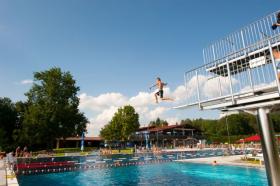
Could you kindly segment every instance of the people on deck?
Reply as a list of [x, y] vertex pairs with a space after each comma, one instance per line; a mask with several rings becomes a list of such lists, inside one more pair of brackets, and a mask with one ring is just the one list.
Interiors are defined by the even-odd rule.
[[156, 84], [149, 88], [152, 89], [153, 87], [157, 87], [158, 89], [158, 91], [154, 94], [155, 96], [155, 100], [157, 104], [158, 102], [158, 95], [161, 99], [162, 100], [166, 100], [173, 101], [173, 99], [172, 98], [164, 97], [163, 94], [164, 94], [163, 87], [167, 85], [167, 83], [162, 82], [160, 78], [158, 76], [156, 79]]
[[278, 13], [277, 14], [277, 19], [276, 23], [275, 23], [270, 27], [274, 30], [278, 27], [280, 26], [280, 12]]
[[21, 149], [19, 145], [16, 149], [15, 153], [15, 157], [20, 157], [21, 155]]
[[273, 55], [275, 62], [278, 76], [279, 82], [280, 80], [280, 52], [278, 47], [274, 48], [273, 49]]
[[7, 154], [7, 161], [9, 170], [13, 170], [14, 165], [15, 163], [15, 159], [13, 155], [14, 155], [13, 152], [11, 152]]

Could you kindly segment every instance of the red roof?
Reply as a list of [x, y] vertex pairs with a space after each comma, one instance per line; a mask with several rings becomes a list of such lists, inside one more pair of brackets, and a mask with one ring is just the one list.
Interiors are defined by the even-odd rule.
[[168, 126], [156, 127], [149, 130], [149, 131], [153, 132], [167, 130], [168, 129], [172, 129], [178, 127], [178, 125], [170, 125]]
[[[85, 137], [84, 140], [87, 141], [101, 141], [104, 139], [100, 137]], [[64, 140], [68, 141], [79, 141], [83, 139], [80, 137], [69, 137], [64, 139]], [[62, 138], [59, 140], [63, 140]]]
[[137, 130], [140, 131], [144, 131], [150, 129], [155, 128], [155, 126], [149, 126], [145, 127], [141, 127]]

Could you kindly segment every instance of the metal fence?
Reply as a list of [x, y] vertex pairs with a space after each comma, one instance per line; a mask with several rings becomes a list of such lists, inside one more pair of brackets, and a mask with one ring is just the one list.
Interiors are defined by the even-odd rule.
[[[246, 48], [252, 50], [247, 52], [255, 51], [257, 49], [251, 46], [253, 45], [257, 47], [261, 45], [255, 45], [256, 43], [262, 42], [262, 41], [280, 34], [280, 29], [274, 29], [276, 30], [271, 29], [272, 24], [276, 23], [277, 19], [277, 14], [279, 11], [277, 11], [266, 16], [244, 27], [237, 31], [232, 33], [225, 37], [211, 44], [203, 50], [204, 64], [215, 62], [223, 62], [228, 59], [230, 60], [229, 56], [236, 57], [243, 54], [238, 52]], [[235, 55], [233, 56], [233, 52]]]
[[[274, 35], [273, 37], [266, 38], [249, 46], [248, 46], [252, 41], [246, 41], [247, 47], [228, 55], [224, 58], [210, 62], [202, 66], [185, 73], [185, 83], [187, 98], [187, 105], [191, 105], [198, 104], [200, 107], [202, 103], [207, 104], [206, 102], [211, 102], [211, 104], [217, 104], [221, 101], [230, 100], [234, 101], [235, 98], [239, 96], [252, 94], [254, 95], [267, 92], [279, 92], [279, 81], [277, 77], [277, 66], [279, 62], [276, 60], [277, 54], [275, 53], [279, 52], [280, 38], [279, 27], [278, 29], [278, 35]], [[260, 24], [259, 21], [251, 25]], [[273, 15], [267, 16], [272, 18]], [[268, 19], [267, 17], [263, 19]]]

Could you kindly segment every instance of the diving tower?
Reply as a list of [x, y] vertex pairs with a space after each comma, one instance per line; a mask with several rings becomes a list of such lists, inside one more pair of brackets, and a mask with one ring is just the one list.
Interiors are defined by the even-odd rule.
[[185, 104], [174, 108], [179, 109], [186, 109], [192, 107], [197, 107], [202, 110], [211, 109], [216, 109], [224, 112], [229, 111], [243, 111], [252, 113], [258, 115], [261, 140], [269, 185], [276, 186], [280, 186], [280, 162], [278, 150], [274, 137], [274, 130], [269, 120], [267, 115], [271, 110], [280, 109], [280, 86], [278, 76], [276, 59], [274, 53], [280, 51], [280, 27], [274, 30], [270, 27], [277, 22], [277, 15], [279, 11], [270, 14], [242, 28], [211, 44], [203, 50], [203, 55], [204, 65], [185, 72], [184, 77], [186, 92], [186, 100]]

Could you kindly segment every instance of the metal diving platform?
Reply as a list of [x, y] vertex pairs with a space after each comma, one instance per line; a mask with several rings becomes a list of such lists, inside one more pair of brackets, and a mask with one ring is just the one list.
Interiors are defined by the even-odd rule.
[[269, 185], [280, 186], [280, 162], [278, 150], [274, 138], [274, 130], [268, 118], [268, 113], [276, 108], [280, 108], [280, 87], [277, 66], [280, 62], [280, 27], [272, 29], [273, 24], [280, 20], [279, 15], [280, 11], [276, 11], [242, 28], [211, 44], [203, 50], [203, 55], [204, 65], [185, 72], [184, 77], [186, 92], [186, 97], [185, 104], [175, 107], [177, 109], [187, 109], [193, 107], [197, 107], [202, 110], [209, 109], [217, 109], [224, 112], [235, 110], [249, 112], [258, 115], [261, 140]]

